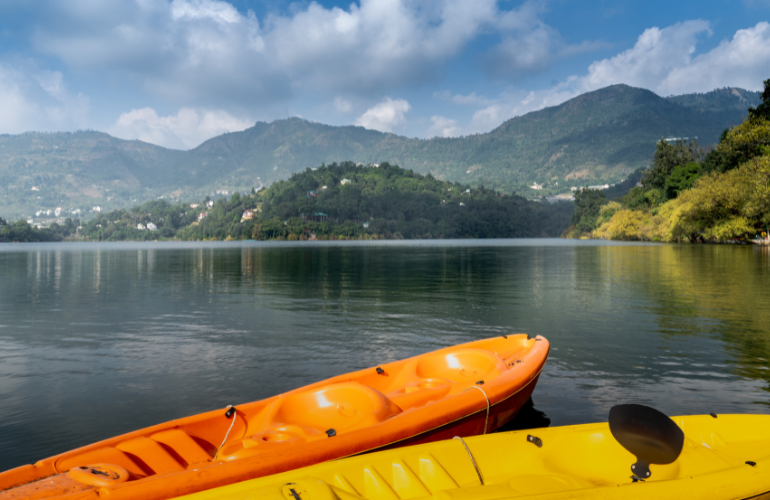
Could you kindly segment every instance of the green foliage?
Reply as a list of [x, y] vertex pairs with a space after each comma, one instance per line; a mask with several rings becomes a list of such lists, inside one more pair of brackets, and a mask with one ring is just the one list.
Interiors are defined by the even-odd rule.
[[[351, 162], [326, 165], [294, 175], [287, 181], [280, 181], [269, 188], [262, 197], [262, 221], [253, 236], [259, 239], [289, 238], [308, 234], [330, 239], [370, 237], [376, 235], [388, 238], [456, 238], [533, 237], [559, 234], [567, 224], [571, 209], [569, 204], [550, 205], [528, 201], [518, 196], [506, 196], [482, 187], [477, 189], [438, 180], [430, 176], [424, 176], [385, 162], [376, 167], [357, 166]], [[312, 221], [318, 213], [329, 219]]]
[[608, 222], [612, 219], [616, 212], [622, 209], [621, 204], [615, 201], [610, 201], [606, 204], [601, 206], [599, 212], [596, 223], [596, 227], [599, 227]]
[[761, 118], [770, 121], [770, 79], [766, 79], [764, 82], [764, 90], [760, 97], [762, 101], [762, 103], [755, 107], [750, 107], [748, 111], [749, 113], [749, 117], [754, 119]]
[[697, 163], [703, 158], [703, 152], [696, 139], [669, 142], [664, 139], [660, 139], [657, 144], [653, 157], [651, 168], [643, 173], [642, 182], [643, 186], [648, 189], [652, 188], [661, 190], [667, 194], [666, 184], [674, 169], [692, 163]]
[[[82, 239], [93, 241], [140, 241], [160, 239], [168, 239], [177, 237], [177, 231], [195, 223], [198, 215], [206, 210], [205, 204], [192, 210], [189, 204], [170, 204], [163, 200], [154, 200], [128, 210], [122, 209], [100, 214], [94, 219], [88, 222], [81, 232]], [[150, 223], [158, 229], [152, 230], [148, 229]]]
[[25, 220], [21, 219], [12, 224], [1, 218], [0, 219], [0, 242], [42, 242], [61, 241], [66, 238], [75, 233], [80, 222], [79, 220], [66, 219], [63, 226], [54, 222], [49, 228], [37, 228], [32, 226]]
[[747, 236], [753, 232], [753, 226], [748, 219], [745, 208], [751, 197], [747, 176], [739, 168], [723, 174], [710, 174], [702, 178], [693, 189], [686, 191], [678, 198], [664, 205], [658, 213], [665, 219], [666, 239], [672, 241], [721, 240]]
[[623, 207], [635, 210], [649, 210], [659, 205], [663, 199], [662, 191], [653, 188], [635, 187], [626, 195], [620, 200]]
[[576, 191], [574, 203], [575, 207], [571, 222], [575, 232], [579, 236], [585, 234], [589, 234], [597, 227], [597, 223], [602, 205], [607, 201], [603, 192], [599, 190], [586, 189]]
[[668, 141], [661, 139], [657, 144], [652, 163], [649, 169], [640, 172], [642, 186], [635, 186], [620, 199], [623, 208], [634, 210], [652, 210], [668, 200], [676, 198], [681, 191], [691, 188], [693, 184], [702, 173], [702, 168], [698, 161], [703, 158], [703, 152], [699, 146], [697, 140], [688, 140]]
[[737, 168], [745, 162], [757, 157], [770, 154], [770, 120], [761, 117], [751, 117], [739, 125], [723, 133], [720, 142], [704, 161], [703, 168], [704, 172], [718, 172], [722, 173]]
[[665, 194], [667, 199], [674, 199], [683, 191], [692, 188], [694, 183], [701, 175], [701, 166], [696, 162], [691, 162], [684, 165], [675, 166], [665, 181]]
[[[724, 150], [719, 150], [718, 148], [714, 147], [706, 154], [701, 164], [703, 173], [718, 172], [724, 172], [728, 170], [732, 167]], [[729, 128], [725, 128], [720, 137], [719, 144], [724, 143], [730, 130]]]
[[647, 215], [641, 211], [625, 209], [620, 209], [615, 211], [610, 219], [603, 222], [600, 226], [594, 233], [595, 237], [606, 239], [623, 240], [635, 240], [646, 239], [641, 235], [644, 233], [645, 219]]

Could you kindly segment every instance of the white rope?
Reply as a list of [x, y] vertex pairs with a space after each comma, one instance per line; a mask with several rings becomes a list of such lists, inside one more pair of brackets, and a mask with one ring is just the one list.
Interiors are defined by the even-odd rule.
[[462, 392], [466, 392], [471, 389], [477, 389], [481, 391], [485, 398], [487, 405], [486, 411], [486, 415], [483, 434], [487, 433], [488, 422], [490, 410], [490, 402], [484, 390], [480, 387], [476, 385], [475, 385], [468, 388], [464, 391]]
[[469, 448], [462, 438], [458, 436], [452, 438], [459, 440], [465, 448], [472, 463], [479, 479], [482, 486], [484, 485], [484, 482], [482, 476], [473, 456]]
[[237, 417], [237, 409], [231, 405], [227, 406], [228, 411], [231, 407], [233, 411], [232, 421], [228, 430], [219, 448], [218, 448], [213, 460], [216, 461], [218, 454], [221, 450], [225, 443], [234, 425], [235, 421]]

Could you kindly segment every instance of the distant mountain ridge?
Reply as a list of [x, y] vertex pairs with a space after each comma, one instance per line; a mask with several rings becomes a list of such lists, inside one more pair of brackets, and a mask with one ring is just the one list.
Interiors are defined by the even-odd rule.
[[[648, 164], [656, 143], [661, 137], [696, 137], [704, 145], [715, 143], [723, 129], [744, 120], [748, 106], [759, 104], [759, 92], [728, 88], [701, 94], [661, 97], [647, 90], [621, 85], [615, 85], [576, 97], [556, 106], [510, 119], [491, 132], [455, 138], [414, 139], [352, 126], [331, 126], [295, 118], [257, 123], [247, 130], [217, 136], [188, 151], [172, 150], [139, 141], [121, 140], [99, 132], [55, 133], [28, 133], [17, 135], [0, 135], [0, 216], [15, 218], [61, 207], [69, 214], [78, 209], [82, 216], [97, 206], [107, 209], [134, 205], [142, 201], [163, 196], [189, 199], [218, 191], [243, 191], [289, 177], [292, 173], [327, 163], [349, 160], [366, 163], [390, 162], [423, 174], [431, 173], [434, 177], [531, 196], [569, 190], [569, 186], [619, 182], [636, 169]], [[543, 187], [540, 192], [528, 188], [535, 183]]]

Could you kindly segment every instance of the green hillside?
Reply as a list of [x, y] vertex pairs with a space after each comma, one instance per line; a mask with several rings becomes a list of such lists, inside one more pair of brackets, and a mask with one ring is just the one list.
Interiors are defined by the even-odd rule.
[[59, 206], [68, 211], [68, 215], [79, 216], [70, 212], [80, 209], [84, 216], [95, 206], [115, 207], [127, 206], [135, 201], [155, 198], [167, 185], [158, 185], [157, 180], [166, 176], [165, 169], [170, 169], [183, 153], [138, 141], [124, 141], [99, 132], [88, 131], [73, 133], [27, 133], [14, 136], [0, 134], [0, 213], [7, 218], [31, 217], [37, 210], [53, 210]]
[[[358, 166], [350, 161], [306, 170], [274, 184], [268, 189], [242, 196], [237, 193], [208, 204], [170, 204], [162, 200], [151, 201], [131, 209], [100, 214], [82, 227], [75, 238], [93, 241], [112, 241], [169, 239], [194, 240], [256, 239], [261, 240], [448, 238], [498, 238], [558, 236], [569, 224], [573, 211], [570, 203], [552, 204], [529, 201], [519, 196], [504, 195], [490, 190], [441, 181], [384, 162], [379, 167]], [[7, 233], [44, 237], [28, 230], [22, 221], [14, 225], [16, 233]]]
[[[516, 191], [526, 195], [566, 191], [569, 186], [619, 182], [639, 167], [646, 166], [658, 140], [662, 137], [697, 137], [702, 144], [716, 143], [723, 129], [738, 123], [746, 116], [747, 103], [754, 105], [759, 102], [758, 92], [737, 91], [733, 94], [724, 89], [707, 94], [662, 98], [649, 91], [621, 85], [617, 85], [585, 94], [559, 105], [509, 120], [491, 132], [458, 138], [410, 139], [351, 126], [334, 127], [295, 118], [268, 123], [259, 123], [252, 129], [215, 138], [203, 144], [191, 164], [196, 172], [207, 171], [207, 165], [216, 164], [230, 185], [248, 186], [257, 171], [262, 182], [275, 180], [319, 161], [331, 162], [350, 157], [364, 163], [390, 161], [422, 173], [430, 173], [437, 178], [485, 186], [507, 192]], [[536, 182], [545, 186], [545, 193], [537, 193], [528, 187]], [[708, 110], [704, 107], [712, 98], [714, 102]]]
[[712, 112], [705, 112], [664, 99], [649, 91], [621, 85], [616, 85], [577, 97], [560, 105], [512, 119], [489, 133], [456, 139], [436, 139], [424, 142], [419, 155], [403, 159], [402, 164], [420, 171], [426, 169], [443, 178], [462, 179], [473, 184], [482, 184], [498, 189], [528, 193], [527, 187], [535, 182], [554, 191], [563, 191], [565, 187], [618, 182], [640, 167], [648, 164], [656, 142], [662, 137], [677, 136], [698, 137], [703, 144], [715, 143], [723, 129], [746, 116], [746, 110], [716, 120]]
[[[23, 217], [43, 220], [52, 216], [34, 217], [35, 212], [63, 207], [64, 215], [91, 218], [94, 205], [107, 210], [163, 197], [169, 200], [196, 199], [219, 190], [225, 195], [273, 183], [311, 166], [351, 159], [365, 164], [391, 162], [420, 173], [431, 173], [436, 179], [466, 183], [510, 193], [514, 191], [531, 198], [566, 191], [575, 186], [620, 182], [639, 167], [646, 166], [660, 137], [696, 137], [704, 145], [716, 143], [723, 129], [739, 123], [746, 115], [746, 106], [759, 104], [759, 93], [735, 89], [720, 89], [713, 92], [663, 98], [647, 90], [616, 85], [579, 96], [560, 105], [513, 118], [491, 132], [456, 138], [412, 139], [351, 126], [336, 127], [295, 118], [256, 124], [250, 129], [213, 138], [190, 151], [171, 150], [138, 141], [123, 141], [98, 132], [0, 135], [0, 215], [13, 219]], [[545, 189], [535, 191], [528, 187], [536, 182]]]
[[721, 88], [705, 93], [697, 93], [666, 97], [666, 99], [672, 102], [692, 108], [698, 111], [705, 112], [736, 113], [745, 118], [748, 107], [757, 105], [761, 101], [760, 96], [761, 92], [757, 91], [751, 91], [735, 88]]

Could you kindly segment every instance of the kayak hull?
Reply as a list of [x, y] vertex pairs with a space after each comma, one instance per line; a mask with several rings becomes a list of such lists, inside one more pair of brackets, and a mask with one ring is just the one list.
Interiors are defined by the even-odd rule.
[[[161, 500], [375, 450], [438, 440], [455, 435], [470, 436], [494, 430], [512, 418], [531, 395], [550, 349], [547, 340], [519, 334], [472, 342], [318, 382], [272, 398], [172, 421], [90, 445], [0, 474], [0, 500], [16, 498], [25, 489], [35, 490], [35, 498], [85, 499], [90, 498], [137, 498]], [[104, 477], [110, 474], [115, 476], [107, 482]]]
[[451, 423], [446, 424], [419, 435], [413, 436], [408, 438], [371, 451], [380, 451], [450, 439], [456, 436], [465, 437], [481, 435], [493, 432], [507, 423], [515, 417], [531, 396], [539, 378], [539, 373], [531, 382], [520, 391], [512, 395], [508, 398], [490, 407], [489, 416], [483, 411], [478, 412]]
[[633, 482], [630, 467], [637, 459], [615, 441], [606, 423], [517, 431], [443, 441], [395, 449], [333, 461], [182, 497], [178, 500], [283, 500], [292, 498], [291, 489], [303, 499], [328, 500], [440, 499], [491, 500], [537, 499], [610, 500], [654, 498], [658, 500], [698, 499], [735, 500], [770, 498], [770, 415], [700, 415], [671, 418], [684, 431], [685, 439], [682, 454], [671, 464], [650, 466], [652, 474], [646, 481]]

